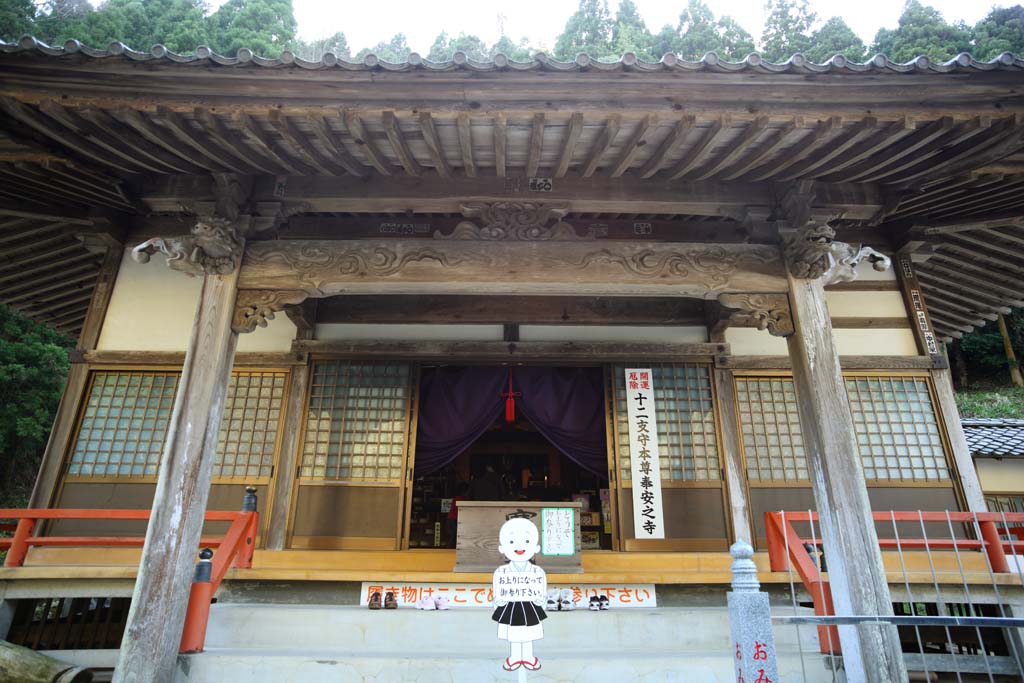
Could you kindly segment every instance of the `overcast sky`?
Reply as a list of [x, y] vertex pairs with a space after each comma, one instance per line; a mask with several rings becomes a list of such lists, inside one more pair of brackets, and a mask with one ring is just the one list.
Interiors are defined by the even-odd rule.
[[[505, 33], [515, 41], [525, 36], [533, 46], [552, 48], [567, 19], [577, 8], [579, 0], [518, 0], [514, 2], [492, 2], [488, 0], [445, 0], [433, 3], [420, 0], [392, 0], [386, 3], [358, 2], [351, 0], [293, 0], [300, 35], [306, 39], [321, 38], [342, 30], [353, 53], [387, 39], [399, 32], [406, 34], [411, 49], [425, 56], [435, 38], [442, 30], [456, 36], [461, 32], [477, 35], [490, 45], [500, 37], [500, 24], [504, 23]], [[820, 21], [839, 14], [869, 45], [879, 27], [895, 28], [902, 9], [902, 0], [809, 0]], [[755, 0], [706, 0], [716, 15], [730, 14], [757, 39], [760, 35], [764, 19], [763, 1]], [[947, 21], [963, 20], [971, 25], [987, 14], [993, 5], [1006, 6], [1016, 2], [923, 0], [942, 12]], [[635, 0], [650, 30], [656, 31], [666, 23], [675, 26], [686, 0]], [[620, 0], [608, 0], [613, 15]]]

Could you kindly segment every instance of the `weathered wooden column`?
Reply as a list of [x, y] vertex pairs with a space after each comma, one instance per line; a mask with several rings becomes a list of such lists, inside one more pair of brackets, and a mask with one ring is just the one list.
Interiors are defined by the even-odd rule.
[[[789, 294], [794, 332], [788, 339], [804, 443], [827, 561], [833, 600], [837, 615], [892, 615], [891, 600], [855, 436], [854, 426], [824, 293], [826, 283], [854, 280], [857, 263], [868, 257], [880, 271], [889, 266], [889, 259], [867, 248], [854, 249], [845, 244], [833, 241], [835, 234], [830, 226], [813, 223], [784, 235]], [[848, 682], [901, 683], [908, 680], [896, 627], [891, 625], [866, 624], [838, 627]]]
[[236, 302], [238, 271], [243, 246], [244, 222], [237, 219], [199, 219], [191, 235], [167, 240], [156, 238], [136, 247], [132, 256], [143, 263], [149, 260], [149, 253], [159, 250], [168, 255], [168, 266], [203, 278], [201, 293], [160, 464], [158, 482], [126, 628], [113, 681], [125, 683], [152, 683], [172, 680], [186, 611], [192, 575], [204, 518], [226, 392], [238, 337], [231, 324]]

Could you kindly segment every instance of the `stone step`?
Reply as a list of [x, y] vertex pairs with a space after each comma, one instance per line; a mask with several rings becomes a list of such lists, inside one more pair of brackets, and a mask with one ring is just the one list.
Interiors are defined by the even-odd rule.
[[[201, 654], [180, 656], [174, 683], [199, 683], [234, 680], [261, 683], [335, 683], [339, 681], [364, 681], [376, 683], [509, 683], [516, 680], [540, 683], [735, 683], [732, 658], [727, 655], [686, 654], [673, 656], [666, 653], [627, 652], [600, 652], [578, 653], [547, 649], [539, 643], [536, 650], [542, 669], [522, 676], [502, 670], [501, 663], [507, 652], [494, 644], [488, 652], [473, 656], [447, 649], [416, 657], [369, 653], [356, 655], [343, 655], [331, 650], [288, 651], [272, 650], [256, 653], [251, 650], [210, 649]], [[785, 654], [778, 657], [779, 678], [786, 683], [844, 683], [842, 671], [834, 678], [821, 657], [809, 654], [802, 663], [796, 654]]]
[[[238, 604], [215, 604], [211, 609], [206, 639], [207, 649], [292, 650], [317, 650], [366, 654], [400, 653], [405, 656], [451, 650], [454, 642], [465, 652], [491, 651], [497, 643], [496, 625], [490, 618], [490, 609], [456, 607], [446, 611], [423, 611], [407, 608], [374, 611], [353, 606]], [[543, 622], [546, 647], [570, 652], [665, 653], [673, 655], [684, 653], [726, 652], [730, 641], [728, 611], [724, 608], [638, 608], [593, 612], [586, 610], [553, 613]], [[816, 652], [818, 647], [816, 628], [800, 628], [800, 643], [795, 627], [776, 628], [776, 650]]]

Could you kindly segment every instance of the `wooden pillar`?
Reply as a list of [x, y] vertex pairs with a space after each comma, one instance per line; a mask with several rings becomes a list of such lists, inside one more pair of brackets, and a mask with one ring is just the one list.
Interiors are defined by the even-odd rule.
[[56, 503], [53, 499], [66, 453], [73, 434], [78, 407], [87, 383], [89, 371], [87, 364], [81, 360], [81, 352], [95, 350], [124, 253], [122, 244], [104, 233], [84, 235], [82, 239], [89, 250], [103, 250], [104, 258], [90, 301], [62, 395], [56, 413], [53, 425], [29, 502], [30, 508], [44, 508]]
[[[231, 326], [237, 297], [238, 263], [243, 243], [232, 228], [202, 220], [193, 231], [196, 240], [153, 240], [135, 248], [136, 260], [148, 261], [147, 249], [179, 254], [179, 258], [167, 260], [170, 267], [196, 272], [203, 278], [201, 293], [164, 446], [152, 510], [123, 640], [113, 680], [117, 683], [147, 683], [172, 680], [178, 652], [209, 490], [221, 419], [238, 336]], [[222, 232], [202, 242], [213, 226]]]
[[977, 512], [988, 511], [981, 485], [965, 435], [956, 403], [951, 371], [947, 369], [931, 370], [932, 379], [936, 394], [938, 409], [944, 422], [959, 480], [963, 497], [968, 511]]
[[[808, 460], [835, 608], [838, 615], [889, 615], [893, 614], [885, 571], [873, 521], [849, 403], [825, 298], [824, 286], [836, 276], [835, 268], [844, 268], [841, 279], [852, 279], [861, 254], [839, 260], [836, 250], [849, 246], [833, 242], [834, 232], [826, 226], [813, 226], [787, 238], [787, 259], [790, 305], [795, 331], [788, 339], [806, 456]], [[897, 630], [893, 625], [839, 626], [844, 662], [848, 680], [875, 683], [893, 683], [908, 680]]]
[[308, 360], [306, 365], [293, 367], [286, 405], [285, 428], [273, 494], [273, 502], [267, 528], [266, 549], [271, 550], [281, 550], [285, 548], [288, 519], [295, 485], [302, 431], [302, 423], [310, 373], [310, 367]]
[[715, 384], [722, 426], [722, 445], [725, 455], [725, 471], [733, 529], [733, 542], [742, 540], [753, 545], [755, 540], [751, 522], [749, 503], [747, 497], [746, 474], [743, 470], [738, 429], [734, 379], [730, 370], [715, 370]]

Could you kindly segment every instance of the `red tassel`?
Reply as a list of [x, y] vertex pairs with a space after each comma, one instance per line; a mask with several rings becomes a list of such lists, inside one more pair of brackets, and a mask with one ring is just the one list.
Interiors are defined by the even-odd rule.
[[505, 419], [507, 423], [511, 423], [515, 422], [515, 396], [520, 396], [521, 392], [513, 392], [512, 379], [512, 372], [509, 368], [509, 385], [507, 393], [500, 394], [506, 398], [505, 407]]

